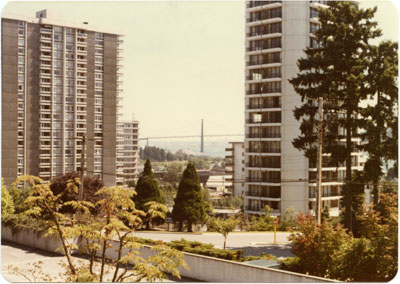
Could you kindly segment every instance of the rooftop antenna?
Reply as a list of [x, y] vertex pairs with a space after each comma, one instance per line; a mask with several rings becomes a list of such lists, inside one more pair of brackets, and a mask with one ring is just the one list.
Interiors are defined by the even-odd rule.
[[201, 145], [200, 152], [203, 153], [204, 153], [204, 140], [203, 125], [203, 119], [201, 119]]

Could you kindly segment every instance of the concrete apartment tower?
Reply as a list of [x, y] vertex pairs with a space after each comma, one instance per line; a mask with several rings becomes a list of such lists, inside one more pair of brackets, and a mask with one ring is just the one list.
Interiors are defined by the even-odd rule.
[[226, 179], [232, 182], [232, 186], [229, 188], [234, 196], [244, 196], [245, 169], [244, 146], [244, 142], [228, 142], [231, 144], [230, 148], [226, 148], [227, 155], [224, 158], [230, 162], [226, 162], [225, 167], [225, 174], [232, 174], [232, 179]]
[[[315, 205], [316, 168], [305, 158], [304, 154], [292, 146], [293, 139], [300, 135], [299, 122], [294, 118], [293, 111], [295, 107], [301, 105], [301, 98], [294, 90], [288, 80], [296, 76], [298, 71], [297, 64], [298, 59], [305, 56], [303, 51], [308, 46], [314, 47], [313, 33], [318, 27], [318, 7], [325, 7], [326, 1], [248, 1], [246, 5], [246, 48], [245, 141], [246, 176], [245, 191], [245, 212], [251, 214], [262, 213], [265, 205], [271, 206], [273, 215], [282, 215], [291, 205], [297, 212], [312, 213]], [[346, 168], [327, 168], [323, 167], [323, 204], [328, 204], [332, 215], [338, 214], [341, 189]], [[354, 153], [354, 169], [359, 169], [358, 153]]]
[[138, 140], [139, 122], [135, 120], [131, 121], [121, 122], [117, 122], [117, 184], [121, 184], [125, 183], [130, 180], [137, 180], [138, 176], [139, 155], [138, 148]]
[[119, 60], [120, 45], [122, 41], [120, 35], [91, 27], [86, 24], [68, 24], [50, 18], [46, 9], [36, 13], [36, 18], [2, 15], [2, 174], [6, 183], [10, 183], [18, 176], [26, 174], [35, 175], [47, 180], [59, 175], [80, 170], [83, 135], [87, 137], [86, 158], [87, 175], [96, 175], [103, 180], [106, 186], [115, 185], [116, 179], [116, 140], [117, 100], [121, 91], [120, 86], [121, 66]]

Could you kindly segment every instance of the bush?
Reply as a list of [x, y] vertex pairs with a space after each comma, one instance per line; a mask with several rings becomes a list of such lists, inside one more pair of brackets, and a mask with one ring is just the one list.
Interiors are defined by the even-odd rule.
[[203, 255], [213, 257], [229, 260], [239, 261], [243, 258], [244, 250], [226, 250], [214, 248], [214, 245], [210, 244], [204, 244], [200, 242], [195, 241], [193, 242], [183, 239], [179, 240], [175, 240], [166, 244], [178, 250], [191, 253]]
[[6, 218], [14, 213], [15, 209], [14, 208], [14, 204], [13, 199], [8, 190], [4, 185], [3, 183], [3, 179], [2, 178], [1, 191], [1, 215], [2, 219], [5, 218]]

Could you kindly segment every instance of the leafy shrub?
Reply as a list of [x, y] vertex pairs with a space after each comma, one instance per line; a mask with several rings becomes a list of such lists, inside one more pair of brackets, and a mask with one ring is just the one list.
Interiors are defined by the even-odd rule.
[[223, 259], [230, 260], [240, 261], [243, 257], [244, 251], [242, 250], [226, 250], [214, 248], [214, 245], [210, 244], [204, 244], [200, 242], [195, 241], [193, 242], [183, 239], [179, 240], [175, 240], [166, 244], [178, 250], [191, 253], [214, 257]]

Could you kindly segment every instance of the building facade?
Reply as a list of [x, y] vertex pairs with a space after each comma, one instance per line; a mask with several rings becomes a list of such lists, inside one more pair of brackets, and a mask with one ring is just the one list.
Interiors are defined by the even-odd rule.
[[[294, 90], [288, 80], [296, 76], [298, 71], [297, 60], [305, 56], [303, 51], [308, 46], [313, 47], [316, 43], [313, 33], [319, 27], [318, 16], [318, 7], [325, 7], [326, 1], [248, 1], [246, 5], [246, 36], [245, 127], [245, 157], [246, 163], [245, 174], [246, 178], [245, 189], [245, 212], [251, 214], [261, 213], [266, 204], [272, 208], [272, 214], [279, 215], [283, 214], [287, 208], [292, 207], [298, 212], [312, 213], [315, 206], [316, 169], [300, 151], [293, 147], [292, 140], [301, 134], [299, 127], [300, 123], [294, 118], [293, 111], [295, 107], [301, 105], [301, 98]], [[329, 206], [333, 215], [338, 214], [341, 191], [345, 173], [345, 167], [329, 168], [323, 167], [322, 201]], [[353, 169], [361, 169], [359, 161], [359, 153], [353, 153]]]
[[103, 180], [106, 186], [115, 185], [116, 177], [116, 137], [117, 103], [121, 90], [121, 79], [120, 46], [122, 40], [120, 35], [90, 27], [86, 24], [68, 24], [52, 19], [46, 10], [37, 12], [35, 19], [21, 16], [2, 15], [2, 174], [6, 183], [10, 183], [18, 176], [26, 174], [38, 176], [46, 180], [62, 174], [80, 170], [83, 139], [84, 135], [87, 141], [86, 150], [86, 166], [87, 174], [97, 176]]
[[117, 174], [117, 184], [122, 184], [128, 181], [132, 180], [136, 180], [138, 177], [138, 171], [139, 157], [138, 152], [138, 141], [139, 121], [133, 121], [129, 122], [117, 122], [117, 169], [116, 167]]
[[245, 159], [244, 153], [245, 147], [244, 142], [229, 142], [232, 147], [224, 149], [229, 153], [225, 156], [226, 160], [225, 167], [226, 173], [232, 175], [232, 179], [227, 181], [232, 181], [232, 186], [229, 188], [234, 196], [244, 196], [245, 168]]

